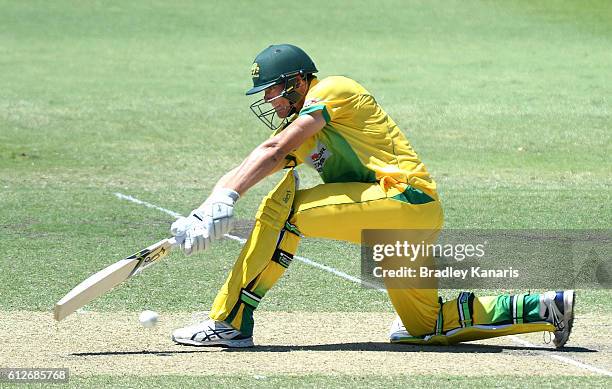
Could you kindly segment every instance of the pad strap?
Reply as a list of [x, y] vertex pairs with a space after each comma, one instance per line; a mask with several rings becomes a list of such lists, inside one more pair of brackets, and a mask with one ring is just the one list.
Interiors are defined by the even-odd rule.
[[459, 316], [459, 323], [462, 328], [469, 327], [473, 326], [473, 306], [474, 294], [470, 292], [461, 292], [457, 300], [457, 305]]
[[244, 304], [248, 305], [254, 309], [256, 309], [259, 304], [261, 300], [261, 297], [252, 292], [249, 291], [245, 289], [241, 289], [240, 299]]
[[438, 302], [439, 304], [439, 308], [438, 317], [436, 321], [435, 335], [440, 335], [444, 334], [443, 329], [444, 320], [443, 319], [443, 301], [441, 297], [439, 297]]
[[298, 228], [294, 225], [290, 223], [288, 222], [290, 221], [286, 221], [285, 224], [284, 228], [285, 230], [298, 236], [299, 237], [301, 237], [301, 234]]
[[518, 294], [520, 295], [512, 296], [511, 298], [512, 316], [512, 320], [513, 324], [523, 324], [525, 319], [524, 310], [524, 302], [526, 294]]
[[293, 259], [293, 254], [287, 252], [280, 249], [276, 249], [274, 254], [272, 258], [272, 260], [285, 268], [288, 268]]

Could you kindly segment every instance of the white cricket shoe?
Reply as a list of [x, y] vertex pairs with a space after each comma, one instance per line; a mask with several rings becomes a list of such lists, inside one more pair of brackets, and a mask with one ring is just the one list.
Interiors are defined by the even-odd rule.
[[179, 344], [197, 346], [217, 346], [233, 348], [253, 347], [254, 343], [252, 337], [244, 337], [241, 332], [235, 329], [225, 322], [209, 319], [200, 323], [177, 329], [172, 334], [172, 340]]
[[389, 339], [391, 343], [398, 343], [409, 338], [413, 338], [406, 329], [399, 316], [396, 317], [392, 324], [390, 328], [389, 335]]
[[568, 340], [572, 329], [574, 318], [574, 314], [575, 290], [568, 290], [558, 292], [550, 291], [543, 294], [540, 301], [545, 305], [546, 309], [545, 317], [547, 321], [552, 323], [557, 329], [554, 333], [553, 343], [557, 349], [564, 346]]

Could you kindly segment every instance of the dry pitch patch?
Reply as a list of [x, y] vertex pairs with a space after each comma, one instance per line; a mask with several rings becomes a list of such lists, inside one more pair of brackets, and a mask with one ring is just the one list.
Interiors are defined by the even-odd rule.
[[160, 324], [151, 330], [139, 326], [136, 312], [114, 313], [90, 312], [71, 316], [61, 323], [54, 323], [50, 313], [0, 311], [0, 366], [23, 367], [68, 367], [73, 375], [84, 376], [105, 374], [112, 375], [160, 375], [167, 374], [200, 375], [257, 374], [316, 374], [387, 375], [408, 374], [477, 376], [488, 375], [546, 376], [569, 375], [594, 375], [589, 371], [551, 359], [548, 354], [555, 353], [607, 370], [612, 370], [612, 331], [601, 323], [609, 323], [609, 317], [581, 316], [577, 318], [574, 332], [568, 348], [562, 352], [552, 350], [550, 345], [543, 344], [541, 333], [520, 336], [539, 347], [535, 349], [516, 344], [509, 337], [493, 339], [450, 347], [426, 347], [388, 344], [386, 337], [388, 325], [394, 317], [388, 313], [351, 313], [261, 312], [257, 314], [256, 348], [244, 350], [176, 346], [169, 338], [172, 329], [192, 322], [198, 318], [191, 314], [161, 314]]

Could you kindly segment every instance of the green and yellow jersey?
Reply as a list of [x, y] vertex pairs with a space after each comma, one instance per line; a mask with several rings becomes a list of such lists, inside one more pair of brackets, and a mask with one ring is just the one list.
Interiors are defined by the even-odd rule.
[[313, 79], [306, 96], [304, 105], [298, 115], [303, 115], [321, 110], [327, 124], [322, 130], [306, 141], [292, 153], [298, 163], [306, 163], [316, 169], [325, 183], [348, 182], [378, 182], [386, 192], [392, 188], [409, 197], [408, 202], [427, 202], [437, 198], [436, 185], [403, 133], [365, 88], [352, 79], [340, 76], [332, 76], [321, 80]]

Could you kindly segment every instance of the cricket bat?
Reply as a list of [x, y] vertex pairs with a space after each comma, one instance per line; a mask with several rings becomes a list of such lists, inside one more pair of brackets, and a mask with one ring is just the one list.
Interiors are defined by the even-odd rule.
[[78, 309], [82, 307], [94, 299], [104, 294], [112, 289], [119, 284], [168, 255], [172, 248], [178, 245], [174, 237], [170, 238], [164, 239], [138, 252], [103, 269], [89, 277], [74, 288], [54, 305], [54, 316], [55, 320], [60, 321]]

